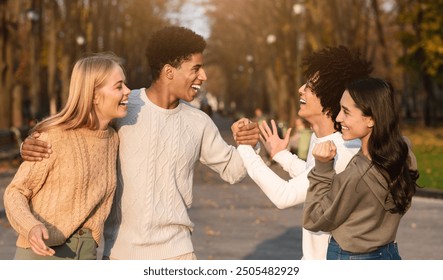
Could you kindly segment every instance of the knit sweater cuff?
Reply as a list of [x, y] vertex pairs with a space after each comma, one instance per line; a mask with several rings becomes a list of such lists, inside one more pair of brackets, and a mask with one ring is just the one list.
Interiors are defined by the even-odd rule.
[[334, 171], [334, 160], [331, 160], [327, 162], [320, 161], [316, 159], [315, 162], [315, 170], [320, 173], [327, 173], [333, 171]]

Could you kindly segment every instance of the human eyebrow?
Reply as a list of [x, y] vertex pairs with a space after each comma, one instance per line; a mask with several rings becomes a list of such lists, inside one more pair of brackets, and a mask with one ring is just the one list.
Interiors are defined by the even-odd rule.
[[204, 66], [201, 64], [197, 64], [193, 66], [192, 69], [194, 70], [198, 70], [202, 68]]
[[118, 81], [113, 85], [116, 86], [120, 86], [124, 83], [126, 82], [124, 80], [120, 80]]

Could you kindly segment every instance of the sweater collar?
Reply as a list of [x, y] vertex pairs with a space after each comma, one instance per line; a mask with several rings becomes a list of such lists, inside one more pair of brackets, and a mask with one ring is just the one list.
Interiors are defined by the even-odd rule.
[[161, 113], [169, 115], [175, 114], [179, 112], [182, 108], [182, 102], [181, 99], [177, 107], [172, 109], [167, 109], [160, 107], [155, 104], [147, 97], [146, 90], [144, 87], [141, 91], [141, 98], [144, 103], [148, 106]]
[[111, 132], [112, 128], [109, 127], [105, 130], [92, 130], [88, 128], [81, 128], [75, 129], [75, 131], [83, 135], [92, 137], [101, 138], [108, 138], [111, 136]]

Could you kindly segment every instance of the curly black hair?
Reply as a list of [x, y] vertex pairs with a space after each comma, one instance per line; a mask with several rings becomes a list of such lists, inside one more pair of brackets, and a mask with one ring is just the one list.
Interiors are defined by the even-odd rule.
[[323, 108], [323, 112], [328, 114], [334, 122], [334, 127], [337, 131], [341, 131], [341, 125], [335, 120], [340, 110], [340, 100], [343, 93], [349, 83], [356, 80], [368, 77], [373, 69], [372, 64], [360, 57], [359, 51], [352, 51], [343, 45], [336, 47], [327, 47], [317, 52], [315, 52], [305, 57], [302, 62], [302, 67], [304, 67], [304, 75], [308, 80], [308, 84], [319, 99]]
[[206, 42], [202, 36], [187, 28], [176, 26], [167, 26], [153, 33], [153, 34], [149, 40], [146, 53], [152, 76], [152, 80], [156, 81], [159, 77], [162, 69], [165, 64], [169, 64], [174, 67], [179, 67], [183, 61], [188, 60], [193, 54], [202, 53], [206, 47]]

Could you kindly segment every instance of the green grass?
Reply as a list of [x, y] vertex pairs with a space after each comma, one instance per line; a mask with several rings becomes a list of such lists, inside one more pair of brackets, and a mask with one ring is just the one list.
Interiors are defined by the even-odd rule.
[[443, 190], [443, 128], [419, 128], [416, 127], [412, 128], [408, 128], [403, 131], [404, 135], [410, 139], [413, 145], [413, 151], [416, 156], [420, 175], [418, 182], [419, 185], [426, 188], [437, 189]]
[[414, 146], [414, 152], [416, 156], [418, 164], [420, 175], [418, 182], [419, 185], [423, 187], [437, 189], [443, 189], [443, 147], [435, 146]]

